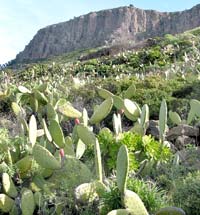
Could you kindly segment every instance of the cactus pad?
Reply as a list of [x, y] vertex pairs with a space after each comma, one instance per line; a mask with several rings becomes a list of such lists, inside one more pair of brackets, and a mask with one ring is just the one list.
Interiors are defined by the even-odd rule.
[[66, 103], [62, 105], [57, 107], [58, 112], [65, 116], [72, 118], [80, 118], [82, 115], [83, 114], [76, 109], [69, 103], [66, 102]]
[[[108, 213], [107, 215], [134, 215], [131, 210], [127, 209], [116, 209], [118, 210], [113, 210]], [[136, 214], [139, 215], [141, 214]]]
[[99, 88], [98, 86], [97, 91], [98, 93], [101, 98], [106, 99], [112, 97], [113, 95], [111, 92], [105, 89]]
[[32, 191], [26, 188], [25, 187], [22, 193], [21, 201], [21, 205], [22, 215], [33, 215], [35, 207], [35, 203], [34, 198]]
[[4, 194], [0, 194], [0, 210], [2, 210], [4, 212], [9, 212], [12, 208], [14, 205], [14, 200], [9, 197], [8, 196]]
[[117, 176], [116, 174], [117, 180], [117, 184], [119, 189], [122, 194], [124, 193], [126, 186], [127, 177], [128, 173], [129, 165], [129, 161], [128, 150], [126, 146], [124, 145], [122, 145], [119, 150], [117, 157]]
[[79, 139], [77, 144], [76, 151], [76, 158], [79, 159], [81, 158], [84, 153], [86, 149], [86, 145], [83, 143], [81, 139]]
[[17, 195], [18, 194], [15, 186], [12, 180], [8, 174], [7, 173], [3, 173], [2, 176], [2, 183], [4, 191], [8, 196], [15, 198]]
[[163, 100], [160, 107], [159, 118], [159, 125], [160, 139], [163, 139], [163, 135], [165, 134], [167, 121], [167, 105], [165, 100]]
[[64, 134], [63, 133], [62, 129], [59, 124], [56, 120], [52, 120], [50, 121], [49, 130], [54, 142], [61, 148], [63, 148], [65, 144]]
[[93, 114], [90, 119], [90, 123], [93, 124], [99, 123], [102, 120], [109, 114], [112, 108], [113, 104], [113, 99], [110, 97], [108, 98], [97, 108]]
[[133, 121], [136, 121], [137, 119], [140, 115], [140, 110], [138, 105], [134, 102], [128, 99], [125, 99], [124, 102], [124, 113], [127, 118]]
[[39, 165], [44, 168], [53, 169], [59, 169], [61, 167], [59, 162], [56, 159], [47, 149], [42, 146], [36, 144], [33, 148], [33, 154], [34, 158]]
[[169, 117], [174, 124], [177, 125], [181, 124], [182, 121], [178, 113], [176, 112], [169, 111]]
[[132, 211], [132, 215], [148, 215], [148, 213], [142, 201], [138, 195], [134, 192], [129, 190], [126, 190], [123, 197], [123, 201], [125, 208], [130, 209]]
[[37, 136], [37, 124], [36, 119], [34, 115], [32, 115], [29, 122], [29, 139], [32, 146], [33, 147], [35, 145]]
[[166, 207], [161, 209], [154, 215], [186, 215], [186, 214], [181, 208], [173, 207]]
[[77, 131], [78, 136], [83, 142], [84, 143], [87, 145], [94, 145], [96, 140], [96, 138], [93, 132], [89, 130], [89, 128], [82, 125], [78, 125], [76, 128], [76, 133]]

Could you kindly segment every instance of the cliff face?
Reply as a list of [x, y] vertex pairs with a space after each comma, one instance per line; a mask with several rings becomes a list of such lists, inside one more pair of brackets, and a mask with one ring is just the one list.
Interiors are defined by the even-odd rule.
[[159, 36], [168, 33], [172, 34], [184, 32], [185, 31], [200, 26], [200, 4], [191, 9], [180, 12], [165, 13], [151, 10], [143, 10], [133, 7], [123, 7], [91, 13], [73, 19], [66, 22], [61, 23], [49, 26], [38, 31], [37, 33], [24, 50], [17, 55], [16, 60], [17, 62], [21, 62], [25, 60], [30, 60], [43, 59], [48, 57], [63, 54], [78, 49], [90, 48], [110, 44], [121, 43], [131, 41], [134, 43], [141, 41], [150, 37]]

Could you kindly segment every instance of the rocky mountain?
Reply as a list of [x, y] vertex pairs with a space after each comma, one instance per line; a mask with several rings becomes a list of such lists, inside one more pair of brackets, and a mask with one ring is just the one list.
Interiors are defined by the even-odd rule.
[[26, 60], [32, 60], [43, 59], [52, 56], [58, 55], [79, 49], [84, 49], [106, 45], [110, 45], [130, 42], [134, 44], [144, 40], [145, 39], [156, 36], [161, 36], [167, 33], [173, 34], [180, 33], [193, 28], [200, 26], [200, 4], [190, 9], [180, 12], [160, 12], [152, 10], [144, 10], [133, 7], [135, 6], [122, 7], [94, 12], [72, 19], [68, 21], [48, 26], [38, 31], [37, 33], [24, 50], [17, 55], [16, 60], [18, 62], [22, 62]]

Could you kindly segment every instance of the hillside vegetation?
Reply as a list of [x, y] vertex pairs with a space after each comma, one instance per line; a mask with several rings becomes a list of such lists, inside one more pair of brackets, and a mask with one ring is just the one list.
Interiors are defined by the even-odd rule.
[[[17, 64], [13, 60], [0, 74], [0, 171], [1, 175], [0, 198], [0, 210], [2, 214], [22, 214], [26, 215], [37, 214], [47, 215], [52, 214], [73, 214], [82, 215], [103, 214], [160, 215], [170, 214], [177, 215], [198, 215], [200, 210], [199, 204], [200, 184], [199, 128], [200, 110], [200, 29], [199, 28], [180, 34], [149, 39], [137, 46], [121, 44], [114, 47], [101, 47], [90, 50], [79, 50], [65, 55], [59, 56], [39, 62]], [[157, 132], [152, 132], [150, 126], [152, 122], [157, 123], [154, 128]]]

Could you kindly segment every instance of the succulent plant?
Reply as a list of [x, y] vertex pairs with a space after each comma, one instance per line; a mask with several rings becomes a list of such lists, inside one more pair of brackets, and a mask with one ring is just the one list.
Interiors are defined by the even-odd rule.
[[37, 137], [37, 124], [36, 119], [34, 115], [32, 115], [29, 122], [29, 139], [32, 147], [35, 145]]
[[119, 150], [117, 157], [117, 176], [116, 174], [117, 180], [117, 185], [119, 189], [122, 194], [125, 192], [127, 179], [129, 166], [129, 162], [128, 151], [127, 147], [124, 145], [122, 145]]
[[7, 213], [11, 210], [14, 205], [14, 200], [6, 195], [4, 194], [0, 194], [0, 210], [2, 210], [2, 211]]
[[161, 209], [154, 215], [186, 215], [186, 214], [181, 208], [173, 207], [166, 207]]
[[2, 181], [3, 189], [6, 195], [7, 194], [9, 197], [14, 198], [18, 195], [18, 194], [17, 190], [11, 178], [8, 174], [9, 173], [3, 173], [2, 176]]
[[32, 191], [26, 188], [24, 188], [22, 192], [21, 201], [21, 205], [22, 215], [33, 215], [35, 208], [35, 202], [34, 197]]
[[86, 145], [83, 143], [81, 139], [79, 139], [76, 147], [76, 158], [79, 159], [82, 157], [86, 149]]
[[112, 97], [110, 97], [106, 99], [94, 112], [89, 121], [90, 121], [91, 124], [96, 124], [100, 122], [102, 120], [109, 114], [111, 110], [113, 105], [113, 101]]
[[165, 131], [166, 133], [167, 121], [167, 105], [165, 100], [163, 100], [160, 107], [159, 118], [159, 131], [160, 141], [162, 142], [164, 141]]
[[56, 144], [57, 145], [61, 148], [63, 148], [65, 146], [65, 142], [64, 135], [62, 129], [59, 124], [56, 120], [52, 120], [50, 121], [49, 130], [51, 135], [53, 139], [53, 140]]
[[33, 156], [36, 161], [41, 167], [51, 169], [57, 169], [61, 168], [61, 165], [51, 153], [44, 147], [40, 145], [36, 144], [33, 148]]

